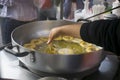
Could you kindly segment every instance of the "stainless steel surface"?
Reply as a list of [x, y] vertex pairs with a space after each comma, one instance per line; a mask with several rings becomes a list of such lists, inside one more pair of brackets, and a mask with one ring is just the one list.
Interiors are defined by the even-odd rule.
[[37, 80], [67, 80], [67, 79], [59, 77], [44, 77], [40, 79]]
[[[98, 68], [101, 62], [104, 58], [105, 57], [103, 53], [105, 51], [100, 50], [98, 51], [87, 54], [73, 55], [67, 55], [51, 54], [45, 54], [36, 52], [28, 55], [24, 57], [19, 57], [20, 60], [28, 67], [33, 70], [45, 72], [50, 73], [60, 74], [65, 73], [79, 73], [91, 70], [93, 68]], [[20, 51], [22, 52], [27, 51], [31, 51], [21, 46], [25, 43], [28, 42], [32, 39], [37, 38], [41, 36], [48, 36], [49, 32], [51, 29], [51, 28], [63, 25], [69, 24], [73, 24], [75, 22], [72, 22], [60, 20], [61, 21], [42, 21], [34, 22], [27, 24], [23, 25], [20, 27], [15, 29], [12, 34], [11, 36], [12, 38], [12, 44], [14, 45], [18, 45], [20, 47]], [[31, 61], [31, 57], [36, 59], [35, 61]], [[89, 74], [91, 73], [87, 73], [85, 74]]]
[[[3, 46], [2, 40], [2, 36], [1, 27], [1, 18], [0, 21], [0, 47]], [[1, 10], [1, 9], [0, 8], [0, 10]]]
[[10, 54], [3, 50], [0, 50], [0, 80], [10, 80], [8, 79], [13, 80], [36, 80], [40, 78], [40, 76], [38, 76], [24, 69], [19, 66], [19, 61], [17, 57]]
[[[0, 65], [1, 63], [0, 70], [0, 80], [8, 79], [15, 80], [37, 80], [43, 78], [41, 74], [39, 75], [35, 74], [32, 72], [31, 72], [28, 70], [19, 66], [19, 60], [14, 56], [8, 53], [3, 50], [0, 50]], [[119, 61], [117, 57], [118, 56], [112, 55], [107, 55], [105, 59], [106, 60], [103, 60], [97, 72], [96, 72], [92, 74], [91, 74], [84, 79], [82, 80], [113, 80], [114, 76], [115, 77], [117, 70], [118, 72]], [[80, 80], [79, 77], [73, 77], [77, 79], [74, 80]], [[44, 77], [48, 77], [50, 76], [46, 76]], [[68, 77], [71, 78], [71, 77], [72, 76]], [[120, 79], [115, 79], [118, 80]]]

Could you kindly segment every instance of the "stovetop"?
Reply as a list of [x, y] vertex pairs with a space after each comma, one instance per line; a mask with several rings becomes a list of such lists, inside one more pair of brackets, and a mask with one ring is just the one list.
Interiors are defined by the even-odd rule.
[[[0, 75], [1, 73], [0, 78], [1, 78], [0, 80], [3, 78], [7, 79], [18, 80], [40, 80], [44, 77], [41, 77], [41, 76], [34, 73], [26, 69], [19, 66], [19, 60], [17, 59], [18, 58], [8, 53], [3, 50], [1, 50], [0, 53], [0, 65], [1, 63], [0, 71]], [[99, 71], [97, 71], [94, 73], [88, 76], [87, 76], [81, 80], [112, 80], [113, 80], [114, 76], [115, 76], [118, 69], [119, 61], [117, 57], [118, 56], [112, 55], [107, 55], [107, 56], [103, 62], [101, 64], [98, 70]], [[73, 80], [79, 80], [81, 79], [76, 78]], [[43, 80], [47, 80], [49, 79], [45, 79]], [[74, 79], [70, 79], [68, 80], [72, 80]]]

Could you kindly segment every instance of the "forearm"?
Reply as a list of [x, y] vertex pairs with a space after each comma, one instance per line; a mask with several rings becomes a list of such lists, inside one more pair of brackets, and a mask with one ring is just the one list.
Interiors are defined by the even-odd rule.
[[80, 35], [80, 30], [82, 23], [78, 23], [80, 24], [75, 24], [62, 26], [62, 28], [60, 28], [61, 34], [64, 35], [72, 36], [77, 38], [81, 38]]
[[49, 44], [53, 39], [59, 36], [67, 35], [68, 36], [72, 36], [77, 38], [81, 38], [80, 35], [80, 31], [82, 23], [75, 23], [77, 24], [66, 25], [58, 27], [52, 29], [49, 35], [49, 38], [47, 43]]

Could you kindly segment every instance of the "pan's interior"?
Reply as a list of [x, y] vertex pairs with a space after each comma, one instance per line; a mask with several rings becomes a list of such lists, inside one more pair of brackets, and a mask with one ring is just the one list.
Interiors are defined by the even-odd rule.
[[[11, 35], [12, 41], [13, 42], [17, 44], [18, 45], [24, 46], [23, 45], [30, 42], [31, 40], [36, 39], [42, 37], [48, 37], [48, 35], [50, 31], [52, 28], [64, 25], [70, 24], [74, 24], [74, 22], [59, 20], [61, 21], [38, 21], [25, 24], [21, 26], [20, 26], [13, 31]], [[81, 50], [81, 54], [82, 53], [85, 53], [87, 51], [83, 51], [82, 52], [83, 48], [82, 50], [80, 49], [78, 50]], [[68, 43], [69, 45], [72, 43]], [[77, 48], [79, 48], [78, 45]], [[74, 52], [77, 53], [79, 52]]]
[[44, 36], [48, 36], [49, 33], [52, 28], [64, 25], [69, 24], [73, 24], [74, 22], [60, 20], [54, 21], [55, 20], [51, 21], [47, 20], [49, 21], [37, 21], [25, 24], [21, 26], [20, 26], [13, 31], [11, 35], [12, 40], [17, 43], [17, 44], [22, 45], [28, 42], [32, 39], [39, 38], [41, 35], [41, 37]]
[[49, 44], [47, 44], [48, 38], [49, 37], [42, 37], [35, 39], [33, 39], [29, 42], [24, 44], [23, 47], [28, 48], [28, 49], [38, 51], [40, 53], [56, 54], [68, 55], [69, 53], [69, 55], [76, 54], [83, 54], [99, 50], [100, 48], [95, 45], [84, 41], [78, 38], [76, 38], [69, 36], [60, 36], [56, 38]]

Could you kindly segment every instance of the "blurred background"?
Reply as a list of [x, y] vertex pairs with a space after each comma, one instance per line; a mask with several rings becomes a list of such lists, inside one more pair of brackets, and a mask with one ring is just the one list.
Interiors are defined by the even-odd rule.
[[[60, 18], [60, 13], [61, 15], [60, 10], [60, 4], [57, 8], [57, 16], [56, 16], [59, 21]], [[93, 0], [93, 5], [100, 4], [105, 0]], [[110, 8], [112, 5], [113, 1], [116, 1], [114, 0], [106, 0], [108, 3]], [[2, 43], [1, 30], [2, 25], [0, 28], [0, 46], [4, 45]], [[0, 5], [0, 11], [1, 13], [1, 8], [2, 8]], [[0, 21], [0, 26], [1, 24], [1, 19]], [[64, 19], [64, 18], [63, 17], [63, 19]]]

